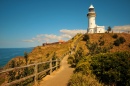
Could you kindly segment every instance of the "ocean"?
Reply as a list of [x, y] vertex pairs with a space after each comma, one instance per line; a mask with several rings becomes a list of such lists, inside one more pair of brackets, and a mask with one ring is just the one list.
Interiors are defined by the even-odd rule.
[[0, 48], [0, 67], [2, 67], [8, 63], [8, 61], [17, 56], [24, 56], [24, 52], [30, 53], [33, 49], [34, 48]]

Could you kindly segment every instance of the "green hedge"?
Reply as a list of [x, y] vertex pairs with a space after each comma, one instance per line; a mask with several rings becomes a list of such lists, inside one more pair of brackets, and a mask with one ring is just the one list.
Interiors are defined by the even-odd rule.
[[99, 80], [100, 81], [108, 85], [121, 86], [130, 86], [130, 53], [128, 52], [115, 52], [117, 53], [113, 53], [99, 54], [92, 57], [91, 69], [92, 71], [96, 76]]

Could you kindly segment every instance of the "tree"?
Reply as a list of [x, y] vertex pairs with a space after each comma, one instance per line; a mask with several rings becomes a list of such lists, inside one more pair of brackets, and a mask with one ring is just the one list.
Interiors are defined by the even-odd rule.
[[111, 31], [111, 27], [109, 26], [107, 30], [109, 34], [109, 31]]
[[56, 60], [57, 56], [56, 57], [56, 53], [55, 51], [52, 57], [52, 60]]
[[16, 61], [12, 60], [10, 66], [12, 68], [16, 67], [15, 66], [15, 62]]
[[28, 59], [28, 53], [26, 52], [24, 52], [24, 57], [27, 65]]

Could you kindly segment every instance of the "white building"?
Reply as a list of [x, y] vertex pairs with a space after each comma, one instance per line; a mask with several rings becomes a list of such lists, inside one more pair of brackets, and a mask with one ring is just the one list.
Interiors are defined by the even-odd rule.
[[88, 15], [87, 13], [88, 21], [88, 27], [87, 32], [90, 33], [105, 33], [105, 26], [100, 26], [96, 25], [95, 19], [96, 17], [96, 13], [95, 13], [93, 5], [90, 5]]

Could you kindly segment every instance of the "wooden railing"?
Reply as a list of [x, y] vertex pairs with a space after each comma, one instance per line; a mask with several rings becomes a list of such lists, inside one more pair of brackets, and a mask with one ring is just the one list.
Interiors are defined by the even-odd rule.
[[[4, 86], [8, 86], [16, 84], [26, 80], [30, 78], [34, 77], [34, 82], [35, 86], [39, 85], [38, 84], [38, 75], [46, 72], [49, 72], [50, 75], [53, 71], [55, 68], [55, 70], [60, 67], [60, 62], [62, 61], [57, 59], [55, 60], [50, 59], [50, 61], [43, 62], [31, 64], [24, 66], [12, 68], [4, 70], [1, 71], [0, 74], [4, 73], [8, 73], [8, 72], [22, 69], [31, 67], [32, 65], [34, 68], [34, 73], [32, 74], [19, 79], [13, 80], [15, 81], [8, 82], [5, 84], [4, 85]], [[43, 64], [48, 64], [48, 68], [44, 69], [46, 70], [39, 71], [38, 69], [40, 65], [42, 65]]]
[[[50, 59], [50, 61], [43, 62], [31, 64], [24, 66], [12, 68], [0, 71], [0, 74], [4, 73], [8, 73], [8, 72], [17, 70], [25, 68], [30, 68], [28, 67], [34, 66], [34, 73], [27, 76], [23, 77], [19, 79], [13, 80], [9, 82], [8, 81], [5, 85], [4, 83], [4, 86], [8, 86], [16, 84], [26, 80], [30, 78], [34, 77], [34, 82], [35, 86], [38, 86], [38, 75], [40, 75], [41, 74], [49, 71], [49, 75], [50, 74], [53, 72], [54, 68], [55, 70], [60, 67], [60, 63], [64, 56], [69, 55], [67, 54], [72, 54], [70, 52], [74, 51], [72, 50], [69, 51], [64, 54], [63, 55], [59, 61], [58, 59], [54, 60]], [[38, 70], [39, 65], [41, 65], [42, 64], [49, 64], [48, 68], [45, 69], [41, 71]], [[76, 41], [74, 44], [73, 50], [74, 49], [75, 50], [79, 41], [80, 41], [80, 38], [84, 36], [82, 34]], [[55, 62], [55, 66], [54, 64]]]

